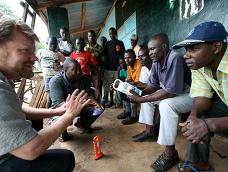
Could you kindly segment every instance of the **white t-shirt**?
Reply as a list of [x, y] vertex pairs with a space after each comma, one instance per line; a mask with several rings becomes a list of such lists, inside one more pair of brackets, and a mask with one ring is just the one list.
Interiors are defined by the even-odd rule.
[[139, 78], [139, 81], [143, 83], [148, 83], [150, 74], [151, 73], [151, 69], [150, 71], [146, 66], [142, 66], [141, 71]]
[[64, 58], [62, 54], [58, 52], [54, 52], [47, 49], [39, 49], [36, 55], [38, 57], [42, 70], [44, 77], [53, 76], [59, 73], [62, 70], [60, 62], [64, 60], [61, 58]]
[[68, 52], [72, 52], [72, 48], [73, 48], [71, 44], [72, 43], [70, 43], [66, 40], [67, 41], [63, 41], [60, 37], [58, 40], [58, 46], [60, 50], [64, 50]]

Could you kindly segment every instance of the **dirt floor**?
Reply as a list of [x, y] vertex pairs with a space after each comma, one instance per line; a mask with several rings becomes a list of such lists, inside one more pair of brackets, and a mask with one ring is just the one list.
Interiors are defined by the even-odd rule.
[[[140, 142], [135, 143], [131, 141], [131, 136], [139, 133], [144, 130], [144, 126], [139, 124], [127, 125], [122, 125], [120, 120], [115, 117], [123, 111], [120, 109], [107, 109], [103, 114], [93, 125], [93, 127], [95, 130], [93, 134], [80, 133], [77, 128], [71, 126], [67, 129], [72, 137], [70, 141], [63, 143], [57, 142], [50, 148], [66, 148], [71, 150], [75, 153], [76, 161], [76, 166], [74, 171], [81, 172], [151, 172], [150, 164], [162, 153], [163, 147], [158, 145], [156, 141]], [[210, 161], [214, 167], [216, 172], [228, 172], [228, 158], [224, 159], [219, 158], [216, 154], [212, 152]], [[92, 140], [95, 135], [100, 135], [102, 139], [102, 152], [106, 155], [99, 160], [93, 160], [93, 147]], [[228, 156], [228, 142], [222, 138], [217, 137], [212, 140], [213, 147], [221, 153]], [[183, 161], [185, 156], [186, 151], [186, 141], [179, 132], [176, 145], [181, 161]], [[173, 172], [176, 171], [176, 168], [172, 168], [169, 172]]]

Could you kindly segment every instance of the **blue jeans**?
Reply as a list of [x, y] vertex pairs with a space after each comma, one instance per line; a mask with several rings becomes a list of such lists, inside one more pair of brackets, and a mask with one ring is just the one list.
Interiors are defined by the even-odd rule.
[[52, 149], [48, 150], [36, 159], [34, 160], [28, 161], [30, 160], [24, 160], [20, 158], [16, 157], [12, 155], [6, 161], [1, 164], [0, 165], [0, 171], [3, 172], [72, 172], [75, 166], [75, 161], [73, 152], [69, 151], [70, 150], [58, 149]]

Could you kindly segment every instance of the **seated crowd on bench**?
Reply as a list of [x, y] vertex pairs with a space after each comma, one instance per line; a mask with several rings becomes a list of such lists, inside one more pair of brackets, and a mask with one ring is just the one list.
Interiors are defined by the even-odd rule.
[[[102, 36], [101, 40], [102, 46], [97, 43], [95, 31], [91, 30], [88, 33], [87, 43], [84, 38], [76, 38], [75, 46], [67, 39], [68, 29], [60, 27], [60, 38], [52, 37], [48, 39], [48, 48], [36, 51], [35, 42], [39, 39], [28, 26], [22, 22], [7, 18], [0, 17], [0, 105], [1, 109], [0, 116], [0, 171], [8, 172], [15, 171], [57, 171], [66, 172], [73, 171], [75, 164], [74, 154], [70, 150], [60, 149], [48, 149], [56, 140], [65, 141], [71, 138], [66, 129], [77, 116], [74, 126], [87, 133], [93, 132], [92, 125], [103, 112], [104, 108], [123, 108], [123, 112], [116, 117], [122, 120], [122, 125], [129, 125], [137, 122], [145, 126], [145, 130], [132, 136], [132, 141], [137, 142], [157, 139], [157, 143], [166, 147], [160, 156], [151, 164], [151, 168], [157, 172], [166, 171], [176, 165], [179, 160], [178, 150], [175, 148], [178, 126], [179, 125], [184, 136], [189, 142], [187, 148], [187, 160], [177, 166], [178, 171], [213, 171], [208, 161], [210, 141], [214, 132], [228, 130], [228, 68], [227, 39], [228, 33], [222, 24], [214, 21], [204, 22], [194, 27], [185, 40], [170, 47], [169, 38], [165, 33], [159, 33], [151, 36], [147, 44], [138, 46], [138, 35], [133, 34], [130, 39], [132, 48], [126, 50], [123, 42], [117, 39], [117, 31], [113, 27], [109, 29], [110, 40]], [[19, 100], [14, 90], [12, 80], [33, 77], [33, 64], [38, 60], [42, 68], [45, 90], [49, 97], [49, 109], [34, 108], [23, 105]], [[113, 83], [117, 78], [134, 86], [130, 95], [126, 95], [113, 89]], [[57, 117], [50, 125], [38, 131], [32, 128], [30, 120]], [[179, 116], [190, 113], [185, 123], [179, 123]], [[182, 47], [186, 50], [184, 55], [175, 50]]]

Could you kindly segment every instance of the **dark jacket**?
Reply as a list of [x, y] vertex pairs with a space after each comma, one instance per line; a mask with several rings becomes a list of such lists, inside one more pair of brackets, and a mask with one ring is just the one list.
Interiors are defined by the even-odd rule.
[[[122, 41], [115, 39], [117, 40], [111, 40], [106, 43], [104, 51], [105, 56], [104, 69], [113, 71], [117, 71], [117, 69], [119, 65], [119, 60], [120, 58], [124, 58], [124, 55], [125, 49], [124, 45]], [[118, 53], [116, 50], [116, 46], [120, 46], [120, 50]]]
[[86, 92], [89, 96], [93, 96], [94, 92], [91, 88], [92, 86], [92, 84], [90, 78], [86, 75], [82, 75], [73, 83], [72, 84], [68, 81], [64, 72], [62, 72], [52, 77], [49, 83], [50, 91], [50, 96], [52, 103], [51, 107], [55, 107], [57, 106], [63, 102], [65, 102], [68, 96], [68, 94], [72, 94], [75, 89], [79, 89], [79, 91], [85, 90]]

